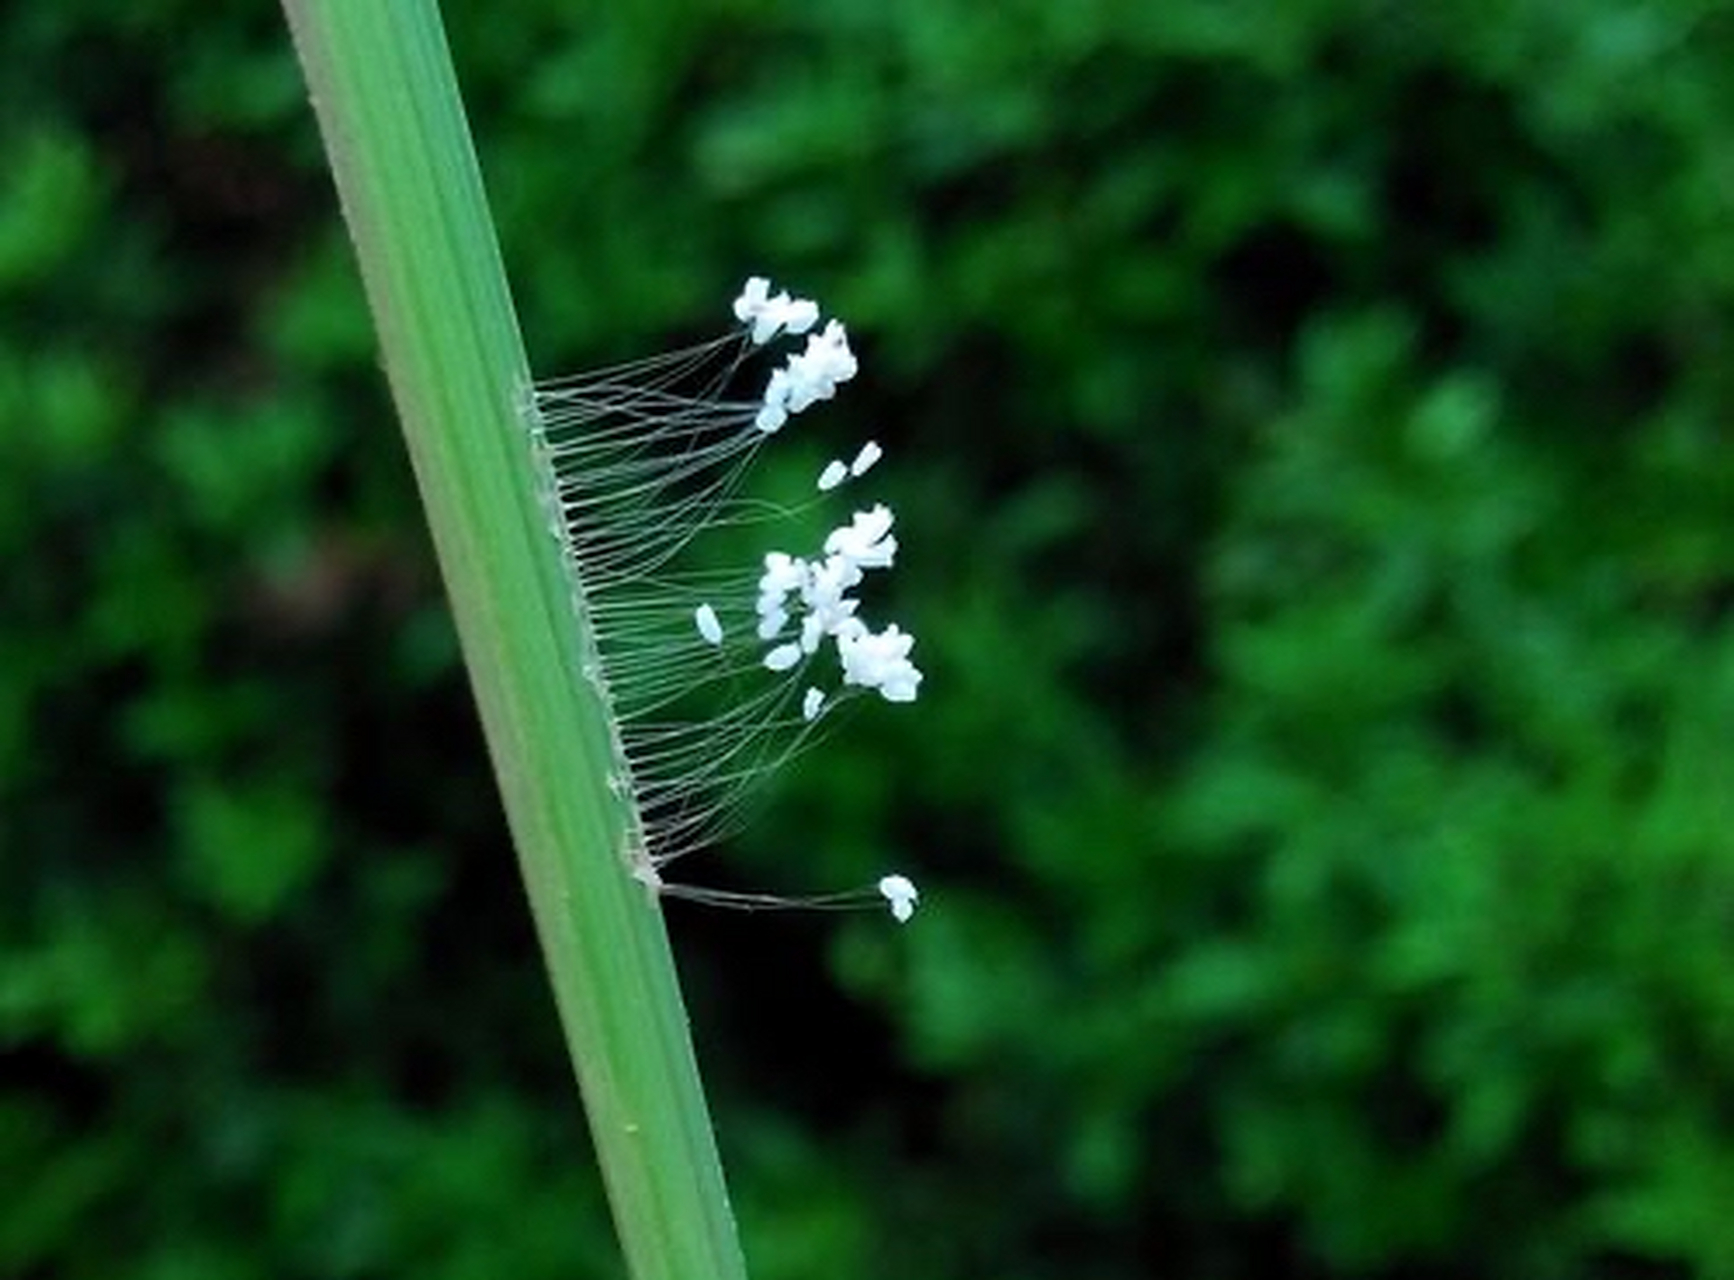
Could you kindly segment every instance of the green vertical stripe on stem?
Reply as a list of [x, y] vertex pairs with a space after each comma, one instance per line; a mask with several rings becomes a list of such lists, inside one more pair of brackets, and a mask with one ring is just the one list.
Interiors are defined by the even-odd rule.
[[523, 414], [529, 382], [527, 362], [437, 8], [430, 0], [285, 0], [381, 341], [385, 362], [437, 550], [625, 1253], [635, 1280], [736, 1280], [745, 1275], [661, 915], [649, 895], [629, 875], [623, 852], [633, 826], [631, 809], [609, 784], [619, 768], [606, 699], [588, 677], [595, 659], [570, 571], [551, 532], [544, 473], [530, 451]]

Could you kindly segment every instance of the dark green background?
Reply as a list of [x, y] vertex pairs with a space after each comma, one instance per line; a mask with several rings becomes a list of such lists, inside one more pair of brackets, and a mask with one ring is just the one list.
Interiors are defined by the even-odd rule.
[[[1464, 0], [1460, 3], [939, 0], [452, 3], [451, 32], [537, 370], [563, 373], [716, 333], [742, 276], [767, 271], [849, 320], [864, 372], [784, 456], [794, 475], [876, 434], [903, 544], [893, 599], [929, 677], [916, 708], [870, 708], [793, 771], [759, 823], [689, 877], [734, 888], [823, 891], [901, 864], [927, 891], [917, 922], [670, 910], [724, 1149], [757, 1280], [1734, 1277], [1734, 8], [1714, 0]], [[619, 1274], [604, 1209], [352, 265], [279, 12], [261, 0], [7, 5], [0, 30], [0, 1276], [37, 1278], [581, 1277]]]

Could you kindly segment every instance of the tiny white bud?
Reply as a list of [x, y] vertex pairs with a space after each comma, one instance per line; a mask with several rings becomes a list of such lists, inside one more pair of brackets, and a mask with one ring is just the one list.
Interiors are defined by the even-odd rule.
[[764, 656], [763, 665], [772, 672], [785, 672], [800, 662], [803, 655], [802, 647], [796, 643], [784, 643], [773, 648]]
[[824, 469], [818, 478], [817, 485], [818, 491], [827, 492], [839, 486], [850, 474], [850, 469], [842, 462], [838, 460], [833, 460]]
[[761, 433], [768, 434], [774, 433], [784, 425], [790, 412], [790, 397], [794, 386], [786, 369], [780, 368], [773, 371], [768, 381], [762, 397], [762, 402], [755, 418], [755, 426]]
[[765, 300], [755, 314], [751, 338], [756, 345], [763, 345], [780, 332], [785, 324], [785, 317], [791, 302], [790, 295], [784, 290]]
[[753, 322], [764, 310], [768, 300], [770, 282], [764, 277], [755, 276], [748, 279], [733, 304], [733, 310], [736, 318], [744, 324]]
[[825, 540], [824, 549], [828, 556], [839, 556], [860, 569], [889, 568], [894, 562], [898, 540], [889, 534], [895, 520], [890, 509], [881, 503], [866, 512], [855, 512], [851, 524], [834, 529]]
[[721, 645], [724, 633], [720, 621], [713, 607], [707, 602], [697, 607], [694, 614], [695, 625], [702, 638], [713, 646]]
[[912, 916], [920, 895], [913, 882], [907, 877], [900, 874], [889, 874], [880, 879], [877, 886], [878, 891], [888, 902], [893, 916], [900, 923], [907, 923]]
[[803, 719], [808, 722], [815, 721], [823, 709], [825, 698], [823, 691], [815, 687], [810, 687], [806, 690], [803, 700], [802, 709]]
[[883, 449], [874, 441], [868, 441], [860, 450], [848, 468], [850, 477], [858, 478], [878, 462], [883, 455]]
[[790, 335], [803, 335], [816, 324], [820, 314], [816, 303], [811, 300], [796, 298], [789, 301], [783, 311], [783, 326]]
[[916, 701], [922, 673], [911, 664], [904, 662], [901, 670], [887, 677], [880, 687], [881, 696], [886, 701], [896, 703], [907, 703]]
[[824, 618], [817, 613], [806, 615], [802, 622], [801, 636], [798, 643], [805, 654], [811, 655], [817, 652], [821, 641], [826, 633]]
[[781, 405], [766, 404], [761, 406], [756, 415], [754, 425], [759, 432], [767, 435], [776, 433], [785, 423], [788, 415], [786, 408]]

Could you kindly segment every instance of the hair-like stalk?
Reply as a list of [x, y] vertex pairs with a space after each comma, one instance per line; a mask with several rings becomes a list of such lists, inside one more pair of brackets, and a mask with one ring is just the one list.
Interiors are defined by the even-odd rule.
[[[795, 897], [715, 891], [672, 882], [663, 874], [668, 865], [735, 829], [760, 780], [811, 744], [842, 703], [870, 692], [891, 703], [915, 702], [924, 676], [910, 658], [915, 639], [894, 623], [876, 630], [865, 618], [860, 593], [869, 576], [891, 569], [898, 551], [892, 510], [882, 502], [856, 510], [810, 553], [790, 553], [768, 532], [862, 479], [884, 455], [873, 440], [823, 468], [807, 498], [794, 507], [739, 496], [743, 472], [798, 415], [833, 396], [859, 369], [841, 321], [821, 322], [820, 307], [754, 276], [733, 302], [738, 331], [674, 352], [540, 385], [528, 421], [535, 453], [547, 463], [557, 501], [553, 529], [582, 581], [601, 656], [599, 680], [616, 710], [624, 788], [637, 798], [641, 821], [625, 851], [634, 877], [656, 893], [739, 907], [849, 907], [884, 901], [900, 923], [911, 918], [918, 895], [908, 876], [890, 872], [870, 888]], [[702, 534], [723, 528], [760, 535], [760, 572], [716, 568], [698, 544]], [[792, 337], [805, 342], [765, 372], [759, 358]]]

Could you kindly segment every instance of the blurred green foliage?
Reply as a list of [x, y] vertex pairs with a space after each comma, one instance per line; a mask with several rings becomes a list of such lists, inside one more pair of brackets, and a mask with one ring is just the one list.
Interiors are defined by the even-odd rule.
[[[799, 891], [856, 883], [893, 855], [928, 891], [917, 923], [675, 913], [675, 930], [757, 1277], [1734, 1277], [1734, 145], [1734, 9], [1716, 0], [1224, 3], [668, 0], [632, 5], [453, 5], [448, 15], [533, 352], [551, 374], [713, 333], [741, 276], [760, 269], [814, 293], [851, 322], [865, 374], [824, 418], [800, 468], [873, 431], [892, 451], [882, 484], [906, 531], [898, 604], [931, 678], [916, 716], [864, 714], [800, 765], [761, 824], [693, 878]], [[81, 2], [5, 10], [0, 225], [0, 1274], [24, 1279], [617, 1275], [610, 1234], [350, 262], [279, 13], [266, 3]]]

